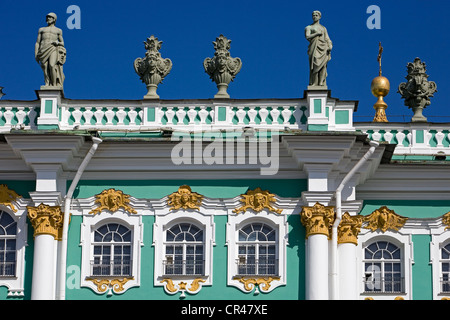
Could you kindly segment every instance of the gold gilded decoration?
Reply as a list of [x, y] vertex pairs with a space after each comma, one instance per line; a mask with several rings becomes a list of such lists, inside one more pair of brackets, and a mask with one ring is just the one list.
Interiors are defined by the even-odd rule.
[[116, 279], [102, 279], [90, 278], [86, 278], [87, 281], [90, 281], [94, 283], [97, 287], [97, 289], [99, 293], [103, 293], [110, 289], [115, 293], [120, 293], [124, 290], [124, 286], [129, 280], [133, 280], [134, 278], [133, 277], [129, 278], [126, 277], [121, 279], [120, 278]]
[[15, 201], [22, 196], [18, 195], [15, 191], [9, 189], [6, 184], [1, 184], [0, 187], [0, 204], [10, 207], [13, 212], [17, 212], [17, 210], [13, 204], [12, 202], [16, 202]]
[[186, 291], [190, 293], [196, 293], [200, 288], [200, 283], [206, 282], [205, 280], [201, 278], [197, 278], [193, 280], [190, 284], [189, 288], [187, 287], [188, 283], [181, 281], [177, 284], [174, 283], [172, 279], [168, 278], [166, 278], [162, 280], [161, 279], [160, 283], [166, 283], [165, 288], [168, 292], [172, 293], [176, 293], [178, 291], [182, 291], [182, 292]]
[[383, 99], [390, 91], [390, 85], [389, 81], [386, 77], [382, 76], [381, 59], [383, 48], [380, 41], [379, 46], [379, 51], [377, 59], [379, 63], [379, 76], [374, 78], [371, 84], [371, 91], [374, 96], [379, 100], [375, 103], [373, 107], [376, 111], [376, 113], [374, 117], [373, 122], [388, 122], [385, 111], [388, 106]]
[[302, 224], [306, 227], [306, 239], [311, 235], [320, 234], [326, 235], [330, 239], [331, 235], [331, 231], [332, 225], [335, 219], [335, 214], [333, 206], [325, 206], [317, 202], [313, 207], [303, 207], [301, 214], [301, 220]]
[[282, 209], [277, 209], [272, 206], [276, 200], [275, 199], [275, 195], [270, 193], [266, 189], [265, 191], [261, 190], [258, 186], [255, 190], [248, 190], [246, 194], [242, 194], [240, 201], [245, 204], [239, 208], [234, 209], [233, 212], [236, 213], [244, 212], [248, 209], [251, 209], [256, 212], [260, 212], [265, 208], [269, 210], [278, 214], [282, 213]]
[[129, 199], [130, 196], [123, 193], [122, 191], [113, 189], [108, 189], [97, 195], [95, 202], [99, 207], [89, 212], [89, 214], [95, 214], [99, 213], [103, 210], [107, 210], [111, 212], [115, 212], [121, 208], [130, 213], [137, 213], [129, 204], [130, 200]]
[[448, 226], [445, 229], [445, 230], [450, 229], [450, 212], [449, 212], [445, 214], [444, 214], [442, 218], [443, 225], [444, 224]]
[[34, 237], [38, 235], [44, 234], [48, 234], [53, 236], [57, 240], [61, 240], [62, 236], [63, 218], [63, 214], [60, 206], [49, 206], [41, 203], [39, 206], [35, 207], [27, 206], [28, 216], [34, 229]]
[[352, 216], [347, 212], [345, 212], [342, 217], [341, 221], [338, 228], [338, 243], [352, 243], [357, 245], [357, 239], [364, 219], [361, 215]]
[[244, 284], [244, 289], [247, 291], [251, 291], [257, 286], [263, 291], [267, 292], [271, 286], [270, 283], [275, 280], [280, 280], [280, 277], [259, 277], [257, 278], [253, 277], [237, 276], [232, 278], [234, 279], [232, 280], [238, 280], [242, 283]]
[[169, 210], [177, 210], [181, 208], [186, 209], [199, 209], [202, 203], [203, 196], [195, 192], [192, 192], [190, 187], [186, 185], [183, 185], [179, 187], [178, 191], [173, 193], [168, 196], [168, 205], [172, 208]]
[[364, 221], [368, 223], [365, 227], [366, 229], [370, 229], [371, 231], [375, 231], [379, 229], [384, 233], [389, 229], [397, 231], [404, 225], [408, 218], [399, 215], [385, 206], [383, 206], [376, 210], [369, 215], [364, 218]]

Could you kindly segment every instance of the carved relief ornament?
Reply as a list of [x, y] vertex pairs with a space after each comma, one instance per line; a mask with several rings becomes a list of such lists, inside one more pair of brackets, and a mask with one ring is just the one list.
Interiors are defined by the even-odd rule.
[[133, 214], [137, 213], [129, 204], [130, 200], [129, 199], [130, 196], [123, 193], [122, 191], [113, 189], [108, 189], [97, 195], [95, 202], [99, 206], [97, 208], [90, 211], [89, 214], [95, 214], [99, 213], [103, 210], [107, 210], [111, 212], [115, 212], [121, 208], [128, 212]]
[[364, 222], [369, 223], [364, 227], [373, 231], [380, 230], [384, 233], [389, 229], [397, 231], [405, 224], [408, 218], [407, 217], [403, 217], [397, 214], [392, 210], [386, 207], [387, 206], [383, 206], [378, 209], [374, 211], [369, 215], [364, 218]]
[[173, 193], [168, 196], [168, 205], [170, 206], [170, 210], [179, 210], [180, 208], [187, 209], [196, 209], [198, 210], [202, 203], [203, 196], [195, 192], [192, 192], [191, 188], [187, 185], [183, 185], [179, 187], [178, 191]]
[[312, 235], [319, 234], [326, 235], [330, 240], [331, 234], [331, 230], [335, 217], [334, 206], [325, 206], [317, 202], [313, 207], [303, 207], [301, 214], [301, 220], [302, 224], [306, 227], [306, 238]]
[[16, 200], [22, 196], [18, 195], [15, 191], [9, 189], [7, 185], [1, 183], [0, 188], [0, 204], [10, 207], [13, 212], [17, 212], [17, 210], [13, 204], [13, 202], [18, 201]]
[[244, 285], [244, 289], [248, 292], [252, 291], [256, 286], [261, 290], [265, 292], [269, 290], [271, 286], [271, 282], [275, 280], [280, 280], [280, 277], [251, 277], [237, 276], [232, 279], [235, 280], [239, 280]]
[[258, 186], [255, 190], [248, 190], [246, 194], [242, 194], [240, 201], [244, 203], [244, 205], [240, 207], [233, 210], [234, 213], [244, 212], [249, 209], [251, 209], [256, 212], [260, 212], [264, 209], [267, 209], [278, 214], [282, 213], [282, 209], [277, 209], [272, 206], [276, 200], [275, 195], [270, 193], [266, 190], [265, 191], [261, 190]]
[[110, 279], [101, 279], [91, 278], [87, 278], [85, 279], [92, 282], [97, 286], [97, 290], [99, 293], [103, 293], [109, 290], [108, 295], [111, 295], [112, 293], [113, 292], [117, 294], [119, 293], [123, 293], [124, 289], [124, 285], [130, 280], [131, 280], [135, 279], [133, 277], [129, 278], [125, 277], [126, 278]]
[[189, 287], [187, 282], [179, 281], [179, 282], [175, 284], [173, 280], [169, 278], [166, 278], [162, 280], [161, 279], [160, 283], [166, 283], [164, 287], [166, 291], [170, 294], [174, 294], [180, 291], [182, 292], [181, 297], [184, 297], [186, 291], [191, 294], [196, 294], [201, 288], [201, 283], [207, 282], [201, 278], [197, 278], [192, 281]]
[[447, 213], [443, 215], [442, 219], [443, 225], [444, 223], [447, 227], [446, 226], [445, 230], [450, 229], [450, 212], [447, 212]]
[[51, 235], [57, 240], [61, 240], [62, 236], [63, 218], [63, 214], [60, 206], [49, 206], [41, 203], [39, 206], [35, 207], [27, 206], [28, 213], [28, 217], [34, 229], [34, 237], [38, 236], [36, 235], [47, 234]]

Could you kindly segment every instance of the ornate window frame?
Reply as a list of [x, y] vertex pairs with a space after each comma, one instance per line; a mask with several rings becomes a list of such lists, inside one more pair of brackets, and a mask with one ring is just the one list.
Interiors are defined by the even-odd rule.
[[8, 288], [8, 297], [24, 297], [24, 291], [25, 252], [28, 245], [27, 241], [28, 231], [27, 222], [26, 201], [21, 198], [15, 201], [14, 203], [16, 207], [10, 207], [2, 204], [0, 204], [0, 211], [3, 211], [9, 214], [17, 224], [16, 241], [16, 269], [15, 276], [7, 277], [0, 277], [0, 286], [4, 286]]
[[440, 217], [430, 228], [431, 232], [430, 253], [430, 263], [432, 267], [432, 276], [433, 300], [439, 300], [450, 297], [450, 293], [446, 293], [442, 292], [441, 287], [440, 279], [442, 274], [441, 253], [442, 248], [450, 243], [450, 228], [447, 220], [444, 224], [443, 218], [445, 217]]
[[[215, 246], [215, 230], [214, 215], [212, 210], [204, 210], [203, 208], [195, 209], [185, 209], [179, 208], [175, 211], [166, 206], [164, 208], [155, 212], [155, 222], [153, 225], [153, 246], [155, 250], [154, 265], [154, 285], [158, 287], [160, 286], [164, 287], [165, 292], [171, 295], [181, 292], [181, 297], [185, 297], [185, 293], [196, 294], [201, 290], [202, 286], [211, 286], [213, 282], [213, 246]], [[203, 230], [204, 238], [204, 274], [200, 276], [198, 275], [165, 275], [163, 264], [165, 260], [165, 242], [167, 230], [179, 223], [188, 223], [193, 224]]]
[[[114, 212], [104, 211], [94, 215], [89, 213], [83, 216], [83, 221], [81, 225], [81, 234], [80, 245], [82, 249], [81, 276], [81, 287], [87, 287], [99, 294], [103, 294], [107, 292], [108, 295], [125, 293], [129, 288], [140, 286], [141, 260], [141, 248], [143, 245], [143, 230], [142, 215], [138, 214], [129, 214], [123, 207]], [[132, 234], [132, 268], [131, 277], [99, 276], [92, 276], [90, 264], [94, 257], [93, 248], [94, 232], [97, 228], [110, 223], [116, 223], [121, 224], [131, 230]]]
[[[252, 292], [257, 295], [261, 292], [268, 293], [280, 286], [286, 285], [286, 247], [288, 244], [288, 231], [287, 216], [284, 214], [270, 212], [266, 209], [257, 213], [249, 211], [242, 213], [229, 215], [226, 230], [226, 244], [228, 248], [227, 270], [227, 285], [233, 286], [246, 293]], [[264, 223], [276, 230], [276, 250], [278, 262], [278, 276], [238, 276], [238, 238], [240, 229], [251, 223]]]
[[[401, 298], [408, 300], [412, 298], [412, 266], [414, 262], [413, 259], [413, 248], [412, 235], [388, 230], [385, 232], [380, 231], [382, 230], [373, 231], [366, 229], [362, 229], [358, 238], [357, 261], [358, 269], [357, 276], [358, 290], [359, 294], [362, 299], [375, 297], [375, 299], [386, 300], [392, 300], [396, 298]], [[399, 293], [397, 292], [390, 293], [386, 292], [381, 293], [371, 292], [365, 292], [363, 279], [365, 274], [364, 267], [364, 251], [367, 246], [378, 241], [385, 241], [390, 242], [400, 248], [401, 252], [401, 262], [402, 276], [404, 279], [404, 292]]]

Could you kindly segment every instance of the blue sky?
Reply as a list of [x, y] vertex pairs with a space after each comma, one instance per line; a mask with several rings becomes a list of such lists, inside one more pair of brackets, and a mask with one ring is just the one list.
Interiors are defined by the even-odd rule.
[[[450, 90], [450, 21], [450, 0], [335, 1], [265, 0], [192, 1], [170, 0], [125, 1], [47, 0], [33, 1], [1, 0], [0, 19], [1, 36], [0, 53], [0, 84], [6, 94], [2, 99], [23, 100], [36, 100], [35, 92], [43, 83], [43, 73], [34, 58], [34, 47], [39, 27], [46, 26], [45, 17], [48, 12], [55, 12], [58, 16], [57, 26], [62, 29], [67, 53], [67, 61], [64, 67], [66, 78], [64, 85], [65, 97], [71, 99], [142, 99], [147, 90], [133, 69], [134, 60], [145, 55], [144, 40], [153, 34], [163, 42], [160, 52], [163, 58], [170, 58], [173, 63], [172, 71], [157, 89], [161, 99], [210, 99], [218, 91], [202, 68], [203, 60], [214, 55], [213, 41], [221, 34], [231, 39], [231, 57], [241, 57], [244, 66], [227, 91], [233, 99], [301, 98], [308, 84], [307, 42], [304, 36], [304, 27], [312, 23], [311, 14], [314, 9], [322, 12], [321, 23], [327, 28], [333, 44], [332, 59], [329, 63], [327, 83], [333, 97], [343, 100], [359, 100], [357, 115], [355, 121], [370, 121], [374, 114], [373, 105], [375, 100], [370, 91], [370, 83], [378, 74], [378, 41], [383, 45], [383, 73], [390, 81], [391, 91], [385, 99], [388, 105], [387, 114], [389, 121], [408, 121], [412, 115], [397, 92], [398, 84], [405, 81], [407, 63], [419, 57], [426, 63], [429, 80], [437, 82], [438, 90], [424, 114], [433, 122], [450, 122], [450, 108], [446, 96]], [[381, 10], [381, 29], [367, 29], [366, 22], [370, 15], [366, 12], [369, 5], [377, 5]], [[81, 11], [81, 29], [68, 29], [66, 22], [71, 14], [66, 13], [68, 5], [78, 5]]]

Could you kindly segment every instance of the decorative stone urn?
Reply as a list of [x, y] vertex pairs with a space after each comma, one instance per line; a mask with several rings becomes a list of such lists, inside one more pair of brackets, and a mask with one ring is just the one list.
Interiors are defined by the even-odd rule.
[[240, 58], [231, 58], [229, 50], [231, 41], [222, 35], [221, 35], [213, 42], [215, 51], [216, 51], [213, 58], [206, 58], [203, 63], [205, 71], [216, 84], [218, 89], [218, 91], [214, 98], [231, 98], [227, 92], [227, 89], [230, 82], [234, 80], [235, 77], [242, 67], [242, 62]]
[[144, 42], [145, 48], [147, 51], [144, 58], [137, 58], [134, 62], [134, 69], [139, 76], [142, 82], [146, 84], [148, 92], [144, 97], [144, 99], [159, 99], [159, 96], [156, 92], [158, 86], [167, 75], [168, 75], [172, 68], [172, 62], [169, 58], [163, 59], [159, 52], [162, 42], [152, 35]]
[[401, 83], [398, 88], [398, 94], [399, 92], [404, 100], [405, 98], [404, 104], [413, 110], [414, 114], [411, 121], [414, 122], [427, 122], [427, 118], [422, 114], [424, 108], [431, 104], [430, 99], [437, 90], [437, 86], [435, 82], [427, 80], [428, 76], [426, 73], [426, 65], [419, 58], [415, 58], [414, 62], [407, 64], [408, 75], [406, 76], [407, 82]]

